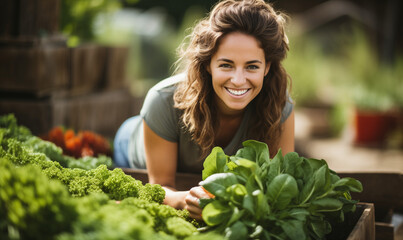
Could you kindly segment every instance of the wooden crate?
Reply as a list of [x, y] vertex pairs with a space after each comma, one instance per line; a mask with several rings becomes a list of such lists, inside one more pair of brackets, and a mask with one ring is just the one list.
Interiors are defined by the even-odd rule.
[[394, 227], [391, 223], [392, 215], [396, 212], [403, 212], [403, 191], [401, 190], [403, 185], [403, 174], [396, 172], [340, 172], [337, 174], [341, 177], [352, 177], [360, 181], [363, 186], [363, 192], [359, 193], [352, 193], [352, 197], [356, 199], [374, 204], [375, 211], [376, 240], [394, 240]]
[[60, 0], [2, 0], [0, 3], [0, 36], [31, 36], [50, 35], [57, 32], [59, 28], [60, 4]]
[[49, 47], [67, 47], [67, 37], [61, 34], [52, 34], [54, 35], [37, 37], [35, 36], [20, 36], [16, 37], [4, 36], [0, 36], [0, 48], [26, 48]]
[[109, 46], [105, 46], [106, 53], [105, 70], [105, 75], [102, 82], [100, 87], [103, 89], [111, 89], [120, 88], [127, 85], [126, 80], [127, 62], [129, 54], [129, 48], [127, 47]]
[[69, 73], [68, 62], [69, 56], [68, 49], [64, 47], [45, 46], [22, 48], [18, 47], [0, 48], [0, 91], [12, 93], [16, 92], [33, 94], [38, 96], [49, 95], [52, 91], [64, 89], [68, 86], [69, 80]]
[[128, 52], [128, 48], [97, 45], [96, 44], [84, 45], [73, 48], [67, 48], [65, 45], [65, 39], [55, 37], [46, 39], [30, 38], [0, 38], [0, 86], [0, 93], [5, 93], [9, 95], [14, 93], [23, 94], [36, 97], [57, 96], [76, 96], [88, 94], [101, 90], [110, 89], [118, 89], [125, 86], [126, 68]]
[[134, 115], [138, 114], [142, 105], [143, 99], [133, 97], [128, 93], [126, 89], [117, 89], [112, 91], [94, 93], [83, 96], [59, 98], [35, 99], [11, 98], [0, 98], [0, 115], [14, 113], [17, 118], [19, 124], [27, 126], [35, 135], [41, 135], [48, 132], [52, 127], [61, 125], [76, 130], [90, 130], [100, 134], [106, 137], [114, 137], [117, 130], [124, 120]]
[[103, 46], [92, 44], [84, 45], [69, 49], [70, 51], [70, 81], [69, 91], [71, 95], [81, 95], [89, 93], [94, 91], [100, 89], [105, 75], [106, 54], [106, 50]]
[[[357, 210], [353, 213], [347, 213], [345, 217], [346, 217], [344, 222], [338, 225], [332, 226], [334, 227], [332, 233], [325, 239], [338, 240], [374, 240], [379, 238], [375, 238], [375, 218], [374, 207], [373, 203], [367, 203], [361, 202], [357, 204]], [[192, 187], [197, 185], [202, 179], [201, 174], [176, 173], [176, 188], [181, 191], [188, 190]], [[148, 178], [147, 171], [143, 170], [127, 168], [121, 168], [125, 173], [133, 177], [138, 180], [142, 181], [143, 184], [148, 183]]]

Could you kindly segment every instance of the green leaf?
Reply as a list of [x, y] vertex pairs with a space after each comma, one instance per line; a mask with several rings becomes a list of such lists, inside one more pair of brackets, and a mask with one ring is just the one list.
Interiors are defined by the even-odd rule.
[[208, 177], [203, 181], [200, 182], [201, 187], [202, 186], [213, 195], [229, 199], [230, 196], [226, 196], [226, 189], [231, 186], [239, 183], [238, 182], [236, 175], [232, 173], [218, 173], [212, 175]]
[[242, 205], [243, 200], [246, 195], [247, 195], [247, 191], [245, 186], [241, 184], [235, 184], [233, 185], [228, 187], [226, 190], [227, 195], [230, 197], [230, 201], [239, 205]]
[[235, 207], [233, 209], [232, 215], [229, 220], [227, 224], [227, 226], [229, 226], [235, 223], [244, 215], [245, 209], [239, 210], [239, 208]]
[[212, 198], [200, 198], [199, 205], [201, 209], [202, 207], [202, 209], [208, 204], [214, 201], [214, 199]]
[[311, 179], [314, 171], [309, 163], [308, 159], [302, 157], [302, 161], [300, 167], [296, 169], [296, 173], [295, 178], [298, 179], [302, 179], [305, 184]]
[[276, 155], [270, 162], [269, 166], [269, 170], [267, 176], [262, 176], [262, 179], [265, 179], [267, 183], [271, 183], [274, 178], [281, 173], [281, 168], [283, 160], [281, 149], [280, 149]]
[[282, 221], [281, 223], [281, 227], [290, 240], [303, 240], [307, 238], [307, 234], [304, 230], [304, 222], [303, 222], [296, 220], [289, 220], [285, 221]]
[[260, 167], [264, 162], [269, 161], [270, 156], [268, 147], [266, 143], [261, 142], [254, 140], [247, 140], [241, 144], [245, 147], [237, 151], [235, 156], [247, 159], [256, 162]]
[[293, 208], [291, 209], [286, 209], [288, 212], [288, 217], [291, 218], [304, 222], [306, 221], [307, 216], [309, 216], [309, 211], [304, 208]]
[[311, 166], [313, 170], [314, 171], [315, 171], [324, 166], [325, 165], [327, 165], [326, 161], [322, 159], [318, 160], [320, 159], [309, 158], [305, 158], [305, 159]]
[[324, 198], [316, 200], [315, 200], [310, 203], [309, 211], [322, 212], [328, 212], [337, 211], [343, 208], [343, 202], [340, 201], [340, 200], [332, 198]]
[[262, 191], [258, 190], [255, 190], [252, 194], [254, 201], [255, 210], [256, 216], [255, 214], [255, 219], [260, 219], [264, 216], [270, 214], [270, 207], [268, 203], [268, 200]]
[[287, 174], [280, 174], [274, 178], [272, 182], [268, 186], [268, 190], [266, 194], [269, 202], [274, 209], [279, 209], [279, 210], [283, 209], [290, 203], [293, 198], [297, 196], [299, 192], [296, 181], [291, 175]]
[[215, 173], [219, 173], [224, 172], [224, 168], [227, 162], [227, 158], [229, 158], [225, 154], [222, 148], [218, 147], [214, 147], [211, 153], [208, 155], [203, 164], [204, 170], [203, 168], [202, 175], [202, 179], [204, 180]]
[[331, 181], [329, 169], [328, 169], [327, 165], [322, 165], [322, 167], [321, 167], [315, 171], [313, 175], [303, 187], [300, 194], [298, 198], [299, 199], [299, 203], [302, 204], [307, 202], [311, 199], [314, 199], [315, 196], [323, 195], [324, 194], [329, 190], [330, 190], [331, 185]]
[[286, 173], [292, 176], [295, 176], [296, 169], [300, 168], [300, 166], [303, 160], [303, 158], [300, 158], [298, 154], [295, 152], [289, 152], [291, 153], [287, 153], [284, 157], [283, 166], [283, 173]]
[[339, 179], [335, 184], [334, 182], [333, 186], [332, 186], [335, 191], [339, 191], [343, 192], [347, 191], [356, 192], [362, 192], [363, 190], [363, 188], [361, 182], [355, 179], [348, 177], [347, 177]]
[[325, 235], [331, 232], [332, 229], [330, 223], [321, 217], [312, 217], [310, 222], [309, 227], [313, 233], [317, 236], [317, 239], [324, 239]]
[[230, 227], [227, 227], [225, 230], [225, 237], [230, 240], [242, 240], [247, 239], [248, 233], [247, 227], [240, 221], [238, 221]]
[[232, 172], [241, 177], [246, 181], [251, 175], [255, 175], [255, 172], [257, 168], [258, 167], [256, 163], [252, 161], [247, 159], [240, 158], [234, 161], [233, 162], [238, 166], [234, 168], [233, 168]]
[[232, 210], [230, 206], [217, 200], [215, 200], [205, 206], [202, 212], [202, 217], [205, 223], [210, 226], [214, 226], [218, 225], [222, 223], [227, 223], [232, 214]]
[[243, 201], [242, 206], [247, 210], [253, 215], [255, 215], [256, 214], [255, 209], [256, 207], [255, 206], [254, 197], [252, 195], [248, 194], [244, 197]]

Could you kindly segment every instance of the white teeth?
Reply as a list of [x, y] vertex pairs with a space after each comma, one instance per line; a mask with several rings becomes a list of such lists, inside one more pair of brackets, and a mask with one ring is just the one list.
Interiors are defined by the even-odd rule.
[[227, 88], [228, 91], [232, 94], [238, 96], [245, 94], [248, 90], [249, 89], [240, 90], [236, 90]]

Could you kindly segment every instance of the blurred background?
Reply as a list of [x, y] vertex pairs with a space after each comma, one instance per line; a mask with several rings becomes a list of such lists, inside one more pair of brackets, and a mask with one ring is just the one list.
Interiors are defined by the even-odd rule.
[[[7, 0], [0, 3], [0, 113], [13, 112], [22, 124], [28, 125], [38, 136], [56, 125], [96, 131], [111, 139], [119, 126], [127, 117], [138, 114], [144, 97], [150, 87], [173, 73], [173, 63], [177, 60], [176, 50], [197, 21], [205, 16], [217, 0], [85, 0], [32, 0]], [[290, 42], [290, 50], [284, 65], [292, 80], [292, 97], [295, 102], [296, 118], [296, 150], [303, 155], [326, 159], [332, 168], [344, 170], [356, 170], [403, 171], [403, 26], [402, 2], [398, 0], [377, 1], [351, 0], [307, 0], [302, 2], [295, 0], [271, 1], [276, 9], [291, 16], [286, 31]]]

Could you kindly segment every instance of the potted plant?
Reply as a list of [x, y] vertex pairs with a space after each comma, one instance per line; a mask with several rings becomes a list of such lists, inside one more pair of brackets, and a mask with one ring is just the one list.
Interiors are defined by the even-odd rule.
[[393, 65], [386, 65], [381, 63], [374, 52], [374, 47], [372, 47], [364, 34], [356, 31], [353, 35], [353, 44], [350, 45], [349, 52], [349, 63], [352, 82], [348, 87], [350, 91], [354, 111], [353, 115], [354, 143], [359, 145], [374, 146], [381, 146], [385, 145], [387, 138], [397, 125], [396, 116], [396, 111], [399, 107], [397, 98], [401, 98], [401, 83], [399, 83], [398, 69], [397, 64]]

